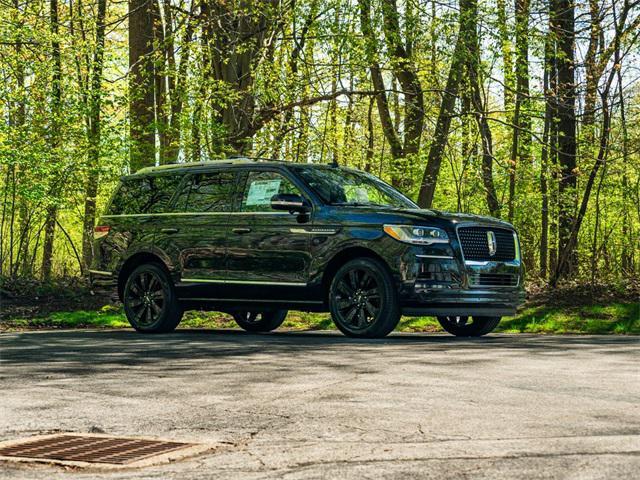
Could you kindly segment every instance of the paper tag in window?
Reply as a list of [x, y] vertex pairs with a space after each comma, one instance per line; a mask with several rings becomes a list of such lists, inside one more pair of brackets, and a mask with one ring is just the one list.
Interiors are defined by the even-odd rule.
[[273, 180], [263, 180], [251, 182], [247, 196], [245, 205], [266, 205], [270, 204], [271, 197], [279, 192], [281, 181], [281, 179], [275, 179]]

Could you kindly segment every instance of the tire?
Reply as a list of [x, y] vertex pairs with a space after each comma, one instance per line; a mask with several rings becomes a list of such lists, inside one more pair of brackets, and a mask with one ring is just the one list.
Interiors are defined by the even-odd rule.
[[[501, 320], [501, 317], [479, 317], [457, 316], [448, 316], [444, 317], [437, 317], [440, 324], [445, 331], [459, 337], [478, 337], [489, 333], [495, 329]], [[473, 323], [468, 323], [470, 318]]]
[[232, 313], [232, 315], [237, 324], [246, 331], [255, 333], [260, 332], [268, 332], [277, 329], [284, 321], [288, 313], [288, 310], [275, 310], [271, 311], [264, 311], [260, 312], [250, 311], [240, 311]]
[[183, 311], [178, 301], [173, 283], [169, 275], [161, 265], [154, 263], [140, 265], [129, 275], [124, 286], [123, 301], [125, 313], [130, 324], [135, 330], [145, 333], [164, 333], [174, 331], [182, 319]]
[[378, 260], [367, 258], [360, 258], [348, 262], [337, 271], [330, 285], [328, 298], [331, 315], [334, 323], [339, 330], [347, 336], [361, 338], [382, 338], [389, 334], [397, 325], [401, 316], [398, 298], [398, 293], [393, 279], [386, 266]]

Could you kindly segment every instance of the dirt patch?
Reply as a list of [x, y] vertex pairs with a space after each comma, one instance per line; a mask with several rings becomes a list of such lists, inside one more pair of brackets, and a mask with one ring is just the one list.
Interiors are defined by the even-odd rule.
[[43, 317], [55, 312], [79, 310], [97, 310], [107, 305], [118, 304], [113, 290], [101, 288], [91, 288], [86, 280], [78, 277], [71, 277], [56, 280], [52, 282], [43, 282], [31, 279], [0, 279], [0, 321], [12, 318], [34, 318]]
[[532, 282], [527, 284], [527, 307], [547, 305], [558, 307], [574, 307], [578, 308], [588, 305], [613, 303], [617, 302], [634, 303], [640, 303], [640, 280], [630, 279], [623, 283], [590, 283], [570, 282], [562, 284], [552, 288], [545, 284]]

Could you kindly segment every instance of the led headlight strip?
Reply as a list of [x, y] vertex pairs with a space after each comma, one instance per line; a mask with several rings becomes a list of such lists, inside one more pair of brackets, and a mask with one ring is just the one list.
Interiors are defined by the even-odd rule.
[[383, 227], [385, 233], [399, 241], [407, 243], [423, 245], [428, 245], [436, 243], [449, 243], [449, 238], [446, 232], [440, 228], [432, 227], [408, 225], [390, 225], [388, 224]]

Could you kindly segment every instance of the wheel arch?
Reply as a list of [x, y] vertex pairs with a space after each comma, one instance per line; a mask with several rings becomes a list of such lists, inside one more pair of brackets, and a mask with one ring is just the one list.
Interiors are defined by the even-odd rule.
[[347, 262], [359, 258], [369, 258], [377, 260], [387, 268], [391, 274], [391, 269], [387, 261], [378, 253], [368, 248], [359, 246], [353, 246], [344, 249], [335, 254], [328, 263], [324, 270], [322, 278], [322, 283], [323, 301], [328, 304], [328, 295], [331, 282], [338, 270]]
[[158, 255], [152, 252], [142, 251], [143, 252], [138, 252], [129, 257], [123, 264], [118, 273], [117, 286], [117, 292], [121, 302], [123, 298], [124, 286], [129, 275], [140, 265], [148, 263], [154, 263], [158, 264], [168, 272], [166, 273], [170, 273], [165, 261]]

